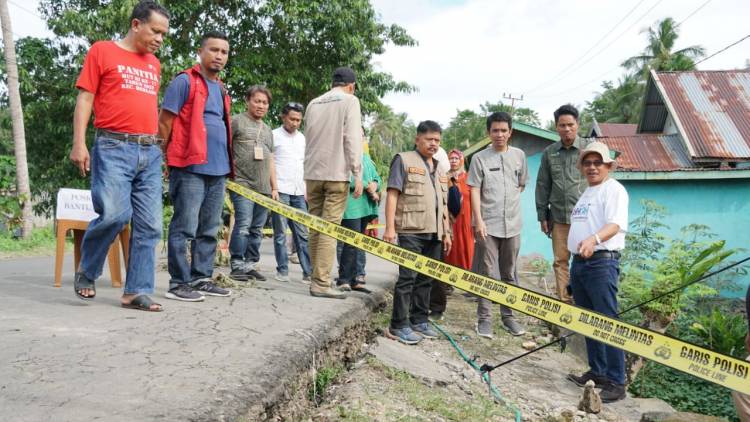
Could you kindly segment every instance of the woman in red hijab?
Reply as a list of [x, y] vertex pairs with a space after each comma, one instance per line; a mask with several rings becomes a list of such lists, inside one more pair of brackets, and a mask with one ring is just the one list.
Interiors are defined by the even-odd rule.
[[[448, 154], [450, 166], [449, 176], [452, 186], [457, 187], [460, 193], [461, 201], [460, 208], [457, 214], [450, 213], [453, 218], [453, 245], [448, 255], [443, 258], [446, 263], [469, 270], [472, 266], [472, 260], [474, 253], [474, 236], [471, 224], [471, 210], [470, 187], [466, 184], [467, 174], [465, 168], [465, 159], [463, 153], [457, 149], [453, 149]], [[446, 308], [446, 296], [445, 291], [453, 288], [440, 282], [433, 281], [430, 304], [430, 318], [435, 321], [441, 320]]]

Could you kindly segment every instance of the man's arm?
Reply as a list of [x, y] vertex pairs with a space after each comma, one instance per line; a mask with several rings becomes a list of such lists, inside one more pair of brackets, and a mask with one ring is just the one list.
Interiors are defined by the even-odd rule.
[[94, 94], [88, 91], [81, 89], [77, 97], [73, 124], [73, 146], [70, 155], [70, 159], [79, 169], [81, 176], [85, 176], [90, 169], [90, 156], [86, 144], [85, 133], [93, 110]]
[[162, 108], [159, 115], [158, 126], [158, 137], [163, 139], [162, 150], [166, 151], [169, 142], [174, 120], [176, 117], [176, 115], [168, 110]]
[[594, 253], [597, 242], [597, 235], [602, 243], [605, 242], [615, 236], [620, 230], [620, 226], [613, 223], [608, 223], [598, 230], [594, 235], [590, 236], [579, 243], [578, 248], [578, 252], [583, 258], [587, 259]]
[[540, 226], [542, 233], [549, 234], [550, 230], [547, 211], [549, 206], [549, 200], [551, 192], [551, 187], [552, 181], [550, 172], [547, 152], [545, 151], [542, 156], [538, 173], [535, 194], [535, 198], [538, 221], [540, 221]]
[[487, 235], [486, 226], [482, 218], [481, 213], [480, 196], [481, 198], [481, 188], [479, 187], [471, 186], [471, 208], [474, 221], [475, 225], [475, 235], [479, 237], [483, 240], [485, 239]]
[[396, 243], [395, 216], [398, 198], [400, 193], [397, 189], [389, 188], [387, 192], [385, 211], [386, 223], [386, 228], [383, 236], [383, 240], [390, 243]]
[[362, 151], [363, 135], [361, 123], [361, 114], [359, 101], [355, 97], [347, 109], [344, 124], [344, 150], [348, 166], [355, 181], [354, 190], [352, 194], [353, 198], [358, 198], [363, 193], [362, 170]]
[[270, 183], [272, 191], [272, 199], [277, 200], [279, 199], [279, 195], [276, 174], [276, 168], [274, 158], [274, 154], [270, 153], [268, 158], [270, 161]]

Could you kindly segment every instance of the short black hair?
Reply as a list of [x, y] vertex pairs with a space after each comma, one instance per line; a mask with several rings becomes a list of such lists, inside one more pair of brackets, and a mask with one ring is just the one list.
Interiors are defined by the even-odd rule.
[[423, 134], [427, 133], [432, 132], [442, 133], [442, 129], [440, 125], [436, 122], [431, 120], [426, 120], [419, 123], [417, 127], [417, 134]]
[[168, 10], [156, 2], [152, 0], [141, 0], [133, 9], [129, 23], [136, 19], [142, 22], [146, 22], [150, 19], [152, 12], [158, 13], [164, 16], [169, 20], [171, 16]]
[[220, 39], [229, 42], [227, 35], [224, 33], [219, 31], [211, 30], [212, 31], [208, 31], [203, 34], [200, 40], [200, 47], [204, 47], [205, 46], [205, 42], [209, 39]]
[[554, 114], [555, 123], [557, 123], [559, 119], [562, 115], [570, 115], [574, 117], [577, 122], [579, 118], [579, 112], [577, 108], [570, 104], [566, 104], [559, 107], [558, 109], [554, 111], [553, 116]]
[[493, 122], [505, 122], [508, 124], [508, 128], [512, 130], [512, 118], [509, 113], [500, 111], [501, 112], [494, 112], [487, 117], [486, 122], [486, 129], [488, 133], [491, 128]]

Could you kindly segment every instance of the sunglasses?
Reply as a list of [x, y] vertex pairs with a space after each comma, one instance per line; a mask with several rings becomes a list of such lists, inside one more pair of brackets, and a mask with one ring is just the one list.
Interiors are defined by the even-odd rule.
[[304, 109], [303, 105], [297, 102], [290, 102], [286, 104], [285, 108], [291, 110], [302, 112]]
[[582, 167], [587, 167], [592, 166], [596, 167], [600, 167], [605, 163], [601, 160], [585, 160], [583, 161], [582, 162]]

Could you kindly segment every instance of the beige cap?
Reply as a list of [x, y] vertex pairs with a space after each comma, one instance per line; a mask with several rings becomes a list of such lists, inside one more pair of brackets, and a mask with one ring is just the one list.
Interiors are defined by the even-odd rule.
[[604, 163], [610, 163], [614, 162], [613, 156], [615, 156], [614, 152], [611, 152], [607, 145], [601, 142], [595, 141], [589, 144], [581, 153], [578, 159], [577, 163], [577, 167], [580, 168], [582, 167], [582, 162], [584, 157], [590, 153], [596, 153], [600, 155]]

